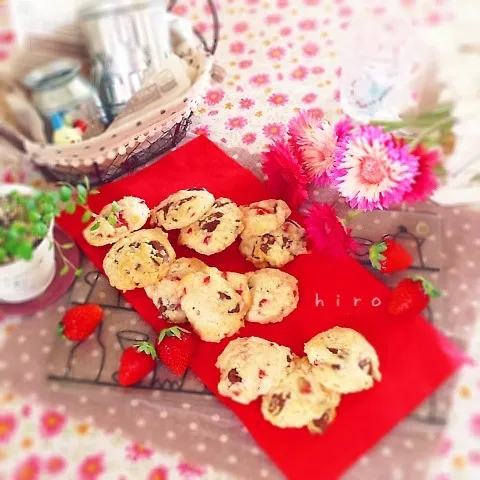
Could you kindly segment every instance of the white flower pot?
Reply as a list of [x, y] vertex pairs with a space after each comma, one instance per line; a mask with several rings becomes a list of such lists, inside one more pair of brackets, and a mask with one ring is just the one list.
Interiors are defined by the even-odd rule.
[[[53, 232], [54, 222], [52, 221], [47, 235], [35, 249], [31, 261], [18, 260], [12, 263], [0, 266], [0, 303], [22, 303], [33, 299], [39, 296], [46, 290], [53, 280], [55, 276], [56, 267], [55, 258], [55, 249], [53, 243]], [[34, 193], [34, 189], [23, 185], [9, 184], [4, 184], [0, 186], [0, 196], [4, 196], [14, 190], [24, 194]]]

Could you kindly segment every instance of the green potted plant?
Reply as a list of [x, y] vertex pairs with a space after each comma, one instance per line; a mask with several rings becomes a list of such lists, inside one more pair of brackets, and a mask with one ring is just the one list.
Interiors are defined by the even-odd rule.
[[[63, 253], [64, 249], [72, 248], [73, 244], [58, 245], [53, 238], [54, 218], [65, 212], [72, 215], [79, 206], [84, 210], [82, 221], [87, 222], [94, 216], [87, 204], [88, 196], [97, 192], [91, 189], [87, 178], [84, 183], [74, 186], [66, 183], [58, 184], [53, 188], [43, 192], [24, 185], [8, 184], [0, 185], [0, 303], [21, 303], [32, 299], [42, 294], [49, 286], [55, 275], [55, 249], [59, 252], [63, 262], [63, 266], [60, 274], [65, 275], [73, 266]], [[81, 270], [75, 269], [76, 276], [81, 275]]]

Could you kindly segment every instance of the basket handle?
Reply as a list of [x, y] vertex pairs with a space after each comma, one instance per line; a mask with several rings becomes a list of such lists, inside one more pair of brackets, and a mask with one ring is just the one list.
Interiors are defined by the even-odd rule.
[[[213, 34], [212, 45], [209, 47], [206, 41], [200, 33], [194, 28], [194, 32], [200, 40], [206, 51], [214, 55], [217, 49], [219, 38], [220, 25], [218, 13], [217, 9], [215, 5], [214, 0], [206, 0], [207, 4], [209, 5], [212, 16], [213, 24]], [[176, 4], [178, 0], [170, 0], [168, 11], [171, 11]]]

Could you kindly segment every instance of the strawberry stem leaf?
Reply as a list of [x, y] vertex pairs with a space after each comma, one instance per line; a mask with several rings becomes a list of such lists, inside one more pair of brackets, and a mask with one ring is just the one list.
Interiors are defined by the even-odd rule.
[[418, 281], [422, 283], [422, 286], [426, 294], [431, 298], [437, 298], [441, 296], [441, 292], [432, 285], [428, 280], [421, 276], [413, 276], [412, 278], [413, 280]]
[[64, 338], [64, 332], [65, 328], [63, 324], [63, 323], [60, 322], [57, 327], [56, 334], [59, 338], [60, 337]]
[[387, 258], [382, 254], [387, 250], [387, 246], [385, 242], [378, 242], [371, 246], [369, 250], [369, 258], [372, 265], [375, 269], [380, 270], [381, 268], [381, 262]]
[[146, 342], [141, 342], [134, 344], [134, 345], [139, 353], [144, 353], [151, 356], [155, 360], [157, 356], [156, 351], [152, 343], [148, 342], [144, 341]]
[[159, 344], [163, 341], [165, 337], [171, 337], [173, 336], [179, 339], [183, 338], [182, 337], [182, 332], [185, 333], [189, 334], [191, 332], [179, 326], [174, 326], [172, 327], [166, 328], [161, 331], [158, 338], [157, 344]]

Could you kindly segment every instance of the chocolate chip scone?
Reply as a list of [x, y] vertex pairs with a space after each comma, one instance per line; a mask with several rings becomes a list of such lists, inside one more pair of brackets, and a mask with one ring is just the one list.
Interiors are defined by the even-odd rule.
[[286, 374], [293, 359], [290, 349], [258, 337], [239, 338], [231, 341], [217, 359], [216, 366], [220, 371], [220, 381], [218, 385], [218, 390], [221, 395], [231, 398], [237, 402], [244, 404], [248, 404], [260, 396], [267, 393]]
[[341, 396], [337, 393], [331, 391], [324, 387], [314, 373], [312, 368], [307, 359], [294, 359], [293, 369], [275, 385], [263, 396], [261, 408], [264, 418], [274, 425], [283, 428], [293, 427], [298, 428], [308, 426], [311, 433], [323, 433], [328, 425], [335, 418], [335, 410], [339, 403]]
[[252, 305], [246, 317], [247, 321], [264, 324], [280, 322], [293, 311], [297, 306], [299, 298], [297, 280], [292, 276], [284, 272], [274, 269], [262, 269], [247, 274], [249, 288], [252, 299]]
[[271, 267], [276, 268], [280, 268], [293, 260], [296, 256], [308, 253], [306, 242], [306, 233], [304, 229], [291, 220], [287, 220], [280, 228], [269, 233], [256, 237], [243, 237], [240, 246], [240, 251], [243, 256], [258, 268]]
[[175, 259], [175, 253], [165, 233], [160, 229], [148, 229], [134, 232], [117, 242], [109, 251], [104, 259], [103, 268], [112, 286], [123, 291], [141, 288], [157, 283], [167, 274], [171, 264]]
[[286, 219], [290, 216], [291, 211], [287, 204], [282, 200], [269, 199], [253, 203], [248, 206], [244, 206], [240, 207], [244, 215], [243, 222], [245, 227], [242, 233], [242, 238], [254, 236], [259, 236], [276, 230], [284, 224]]
[[192, 188], [187, 190], [181, 190], [171, 195], [151, 211], [153, 225], [160, 226], [167, 230], [180, 229], [195, 222], [203, 216], [212, 206], [215, 200], [213, 195], [205, 189]]
[[144, 200], [136, 197], [128, 196], [109, 204], [104, 207], [94, 221], [87, 226], [83, 232], [83, 236], [90, 245], [97, 246], [103, 246], [115, 243], [119, 240], [125, 237], [130, 233], [143, 227], [149, 218], [149, 209]]
[[147, 295], [154, 303], [158, 309], [161, 316], [167, 321], [171, 323], [182, 323], [187, 322], [187, 318], [180, 305], [181, 296], [183, 288], [180, 285], [180, 281], [188, 274], [206, 270], [208, 266], [200, 260], [193, 258], [178, 258], [171, 266], [166, 276], [159, 283], [145, 287], [145, 291]]
[[234, 335], [244, 324], [243, 319], [245, 315], [245, 306], [243, 298], [225, 278], [220, 271], [214, 268], [210, 268], [205, 271], [189, 274], [181, 280], [182, 292], [181, 307], [192, 327], [202, 340], [209, 342], [219, 342], [224, 338]]
[[222, 275], [233, 288], [236, 293], [240, 295], [243, 301], [242, 309], [241, 313], [245, 316], [251, 307], [252, 303], [252, 298], [249, 287], [248, 283], [248, 279], [246, 275], [234, 272], [223, 272]]
[[318, 334], [305, 344], [305, 352], [310, 362], [314, 367], [319, 378], [326, 387], [340, 393], [352, 393], [371, 388], [375, 380], [380, 381], [379, 360], [376, 352], [372, 345], [358, 332], [349, 328], [335, 327], [327, 331]]
[[243, 214], [239, 207], [233, 202], [226, 198], [219, 198], [202, 218], [196, 222], [186, 227], [181, 229], [178, 242], [192, 249], [201, 254], [210, 255], [221, 252], [231, 245], [242, 231], [244, 227], [242, 222]]

